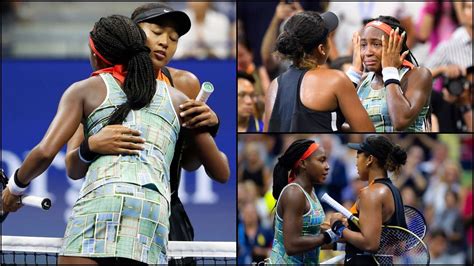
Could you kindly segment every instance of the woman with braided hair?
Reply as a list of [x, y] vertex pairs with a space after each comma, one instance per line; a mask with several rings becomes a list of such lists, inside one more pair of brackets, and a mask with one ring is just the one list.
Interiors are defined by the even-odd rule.
[[430, 97], [432, 86], [432, 74], [427, 68], [417, 66], [417, 62], [406, 43], [406, 32], [397, 19], [389, 16], [381, 16], [375, 19], [369, 20], [361, 31], [353, 34], [353, 66], [346, 73], [357, 88], [357, 93], [377, 132], [387, 132], [400, 131], [417, 132], [430, 131], [429, 114]]
[[[169, 227], [170, 193], [169, 174], [175, 146], [183, 121], [176, 113], [177, 107], [188, 99], [185, 95], [156, 78], [149, 54], [150, 50], [145, 45], [146, 35], [130, 18], [114, 15], [98, 20], [90, 34], [91, 63], [95, 71], [90, 78], [77, 82], [70, 86], [62, 96], [57, 113], [44, 138], [29, 154], [22, 165], [15, 173], [9, 186], [2, 194], [3, 206], [6, 211], [16, 211], [22, 206], [19, 200], [31, 181], [47, 168], [61, 148], [72, 137], [82, 120], [86, 137], [95, 134], [107, 125], [123, 124], [132, 130], [141, 132], [143, 147], [137, 154], [126, 154], [102, 156], [98, 158], [83, 157], [84, 153], [77, 153], [81, 160], [90, 163], [79, 198], [75, 204], [68, 222], [59, 259], [60, 264], [148, 264], [167, 263], [167, 248]], [[228, 180], [229, 170], [227, 160], [218, 150], [209, 133], [190, 131], [189, 135], [195, 144], [201, 160], [209, 174], [219, 181], [224, 182]], [[86, 144], [84, 150], [89, 150]]]
[[275, 233], [271, 255], [269, 259], [269, 263], [282, 264], [318, 264], [320, 247], [324, 244], [331, 244], [339, 239], [331, 230], [321, 233], [321, 226], [326, 218], [321, 205], [314, 192], [314, 185], [323, 184], [328, 174], [329, 168], [324, 149], [312, 140], [303, 139], [293, 142], [279, 159], [274, 169], [273, 178], [273, 197], [278, 200], [276, 204]]
[[331, 228], [334, 233], [346, 240], [346, 249], [345, 264], [370, 265], [377, 265], [370, 252], [374, 252], [378, 250], [380, 244], [382, 225], [389, 225], [407, 228], [404, 211], [404, 205], [399, 191], [393, 184], [388, 176], [388, 172], [393, 172], [395, 176], [399, 171], [401, 166], [406, 164], [407, 154], [399, 145], [395, 145], [384, 136], [378, 135], [371, 135], [365, 139], [362, 143], [349, 143], [348, 146], [353, 149], [357, 150], [357, 159], [356, 164], [358, 173], [361, 180], [369, 182], [369, 185], [361, 190], [358, 198], [351, 210], [354, 216], [359, 217], [360, 230], [353, 222], [349, 221], [349, 227], [347, 227], [341, 222], [331, 218]]

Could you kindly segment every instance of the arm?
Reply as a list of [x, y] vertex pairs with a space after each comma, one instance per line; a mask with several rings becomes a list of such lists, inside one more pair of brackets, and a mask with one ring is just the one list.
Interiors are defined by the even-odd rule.
[[285, 251], [290, 256], [313, 249], [324, 244], [324, 237], [322, 233], [316, 236], [302, 236], [302, 231], [303, 221], [302, 217], [306, 211], [306, 197], [300, 189], [294, 186], [289, 186], [284, 192], [281, 198], [281, 204], [283, 212], [283, 236]]
[[382, 228], [382, 197], [372, 188], [366, 188], [361, 191], [359, 198], [360, 218], [359, 216], [360, 232], [355, 232], [348, 229], [344, 229], [343, 234], [344, 239], [356, 247], [364, 251], [375, 252], [379, 247]]
[[271, 116], [273, 108], [277, 94], [278, 90], [278, 83], [277, 79], [274, 79], [271, 83], [267, 93], [265, 97], [265, 103], [264, 124], [264, 132], [268, 132], [269, 123]]
[[[103, 128], [96, 134], [89, 137], [88, 140], [89, 147], [92, 152], [104, 155], [121, 154], [138, 154], [143, 148], [144, 139], [140, 138], [140, 132], [121, 125], [110, 125]], [[73, 179], [79, 179], [84, 177], [88, 169], [89, 165], [81, 160], [78, 155], [79, 147], [84, 140], [83, 128], [82, 123], [78, 128], [73, 136], [69, 141], [67, 146], [66, 165], [67, 175]]]
[[368, 115], [367, 112], [362, 105], [354, 87], [351, 82], [343, 72], [337, 71], [338, 78], [334, 80], [338, 83], [334, 87], [338, 104], [346, 120], [349, 125], [351, 130], [357, 132], [362, 132], [375, 131], [373, 124]]
[[[49, 166], [62, 147], [73, 135], [81, 121], [83, 112], [84, 90], [82, 86], [75, 83], [67, 89], [61, 98], [57, 112], [45, 135], [39, 144], [30, 152], [17, 172], [17, 179], [20, 184], [27, 185], [36, 177], [43, 173]], [[21, 206], [17, 204], [19, 197], [12, 194], [10, 189], [5, 189], [2, 194], [4, 211], [15, 211]]]

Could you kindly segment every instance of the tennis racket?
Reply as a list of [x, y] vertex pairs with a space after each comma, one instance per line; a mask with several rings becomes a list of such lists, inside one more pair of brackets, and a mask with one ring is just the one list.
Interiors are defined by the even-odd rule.
[[[402, 227], [394, 226], [382, 226], [382, 230], [379, 249], [374, 253], [372, 253], [372, 256], [377, 263], [386, 265], [401, 264], [401, 265], [412, 264], [429, 265], [430, 257], [428, 249], [426, 245], [422, 240], [422, 239], [412, 232]], [[360, 228], [359, 219], [356, 217], [348, 210], [325, 193], [321, 199], [323, 201], [327, 203], [337, 211], [341, 213], [350, 220], [357, 226]]]
[[[34, 207], [41, 208], [44, 210], [49, 210], [51, 206], [51, 200], [48, 198], [39, 197], [37, 196], [23, 195], [21, 198], [21, 203], [25, 205]], [[4, 169], [0, 169], [0, 179], [2, 194], [4, 188], [5, 190], [8, 183], [8, 179], [3, 170]], [[3, 208], [0, 214], [0, 223], [4, 223], [3, 222], [7, 217], [9, 213], [7, 212], [3, 212]]]
[[417, 235], [420, 239], [424, 239], [425, 234], [426, 236], [427, 226], [426, 221], [423, 215], [420, 211], [415, 208], [411, 206], [405, 205], [404, 208], [405, 217], [407, 225], [407, 229]]

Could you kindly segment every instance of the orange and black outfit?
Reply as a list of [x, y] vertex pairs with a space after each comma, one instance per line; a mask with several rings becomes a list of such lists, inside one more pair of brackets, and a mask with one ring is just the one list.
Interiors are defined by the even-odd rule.
[[[389, 178], [375, 179], [369, 186], [375, 183], [380, 183], [385, 185], [389, 187], [392, 193], [394, 200], [395, 206], [395, 210], [390, 220], [382, 225], [401, 226], [399, 227], [407, 228], [404, 211], [404, 206], [403, 201], [401, 195], [399, 191], [393, 184]], [[346, 254], [344, 262], [345, 265], [377, 265], [376, 261], [372, 257], [371, 253], [361, 250], [351, 244], [347, 242], [345, 250]], [[349, 230], [356, 232], [360, 232], [360, 229], [353, 223], [349, 219]], [[359, 214], [355, 204], [350, 210], [354, 215], [354, 216], [359, 217]]]

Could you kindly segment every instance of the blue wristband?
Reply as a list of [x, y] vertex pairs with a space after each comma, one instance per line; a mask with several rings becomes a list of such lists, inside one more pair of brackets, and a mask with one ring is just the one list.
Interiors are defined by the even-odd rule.
[[342, 237], [342, 233], [344, 229], [345, 229], [347, 228], [343, 225], [342, 221], [335, 221], [333, 225], [331, 229], [333, 229], [331, 230], [339, 236], [337, 237]]

